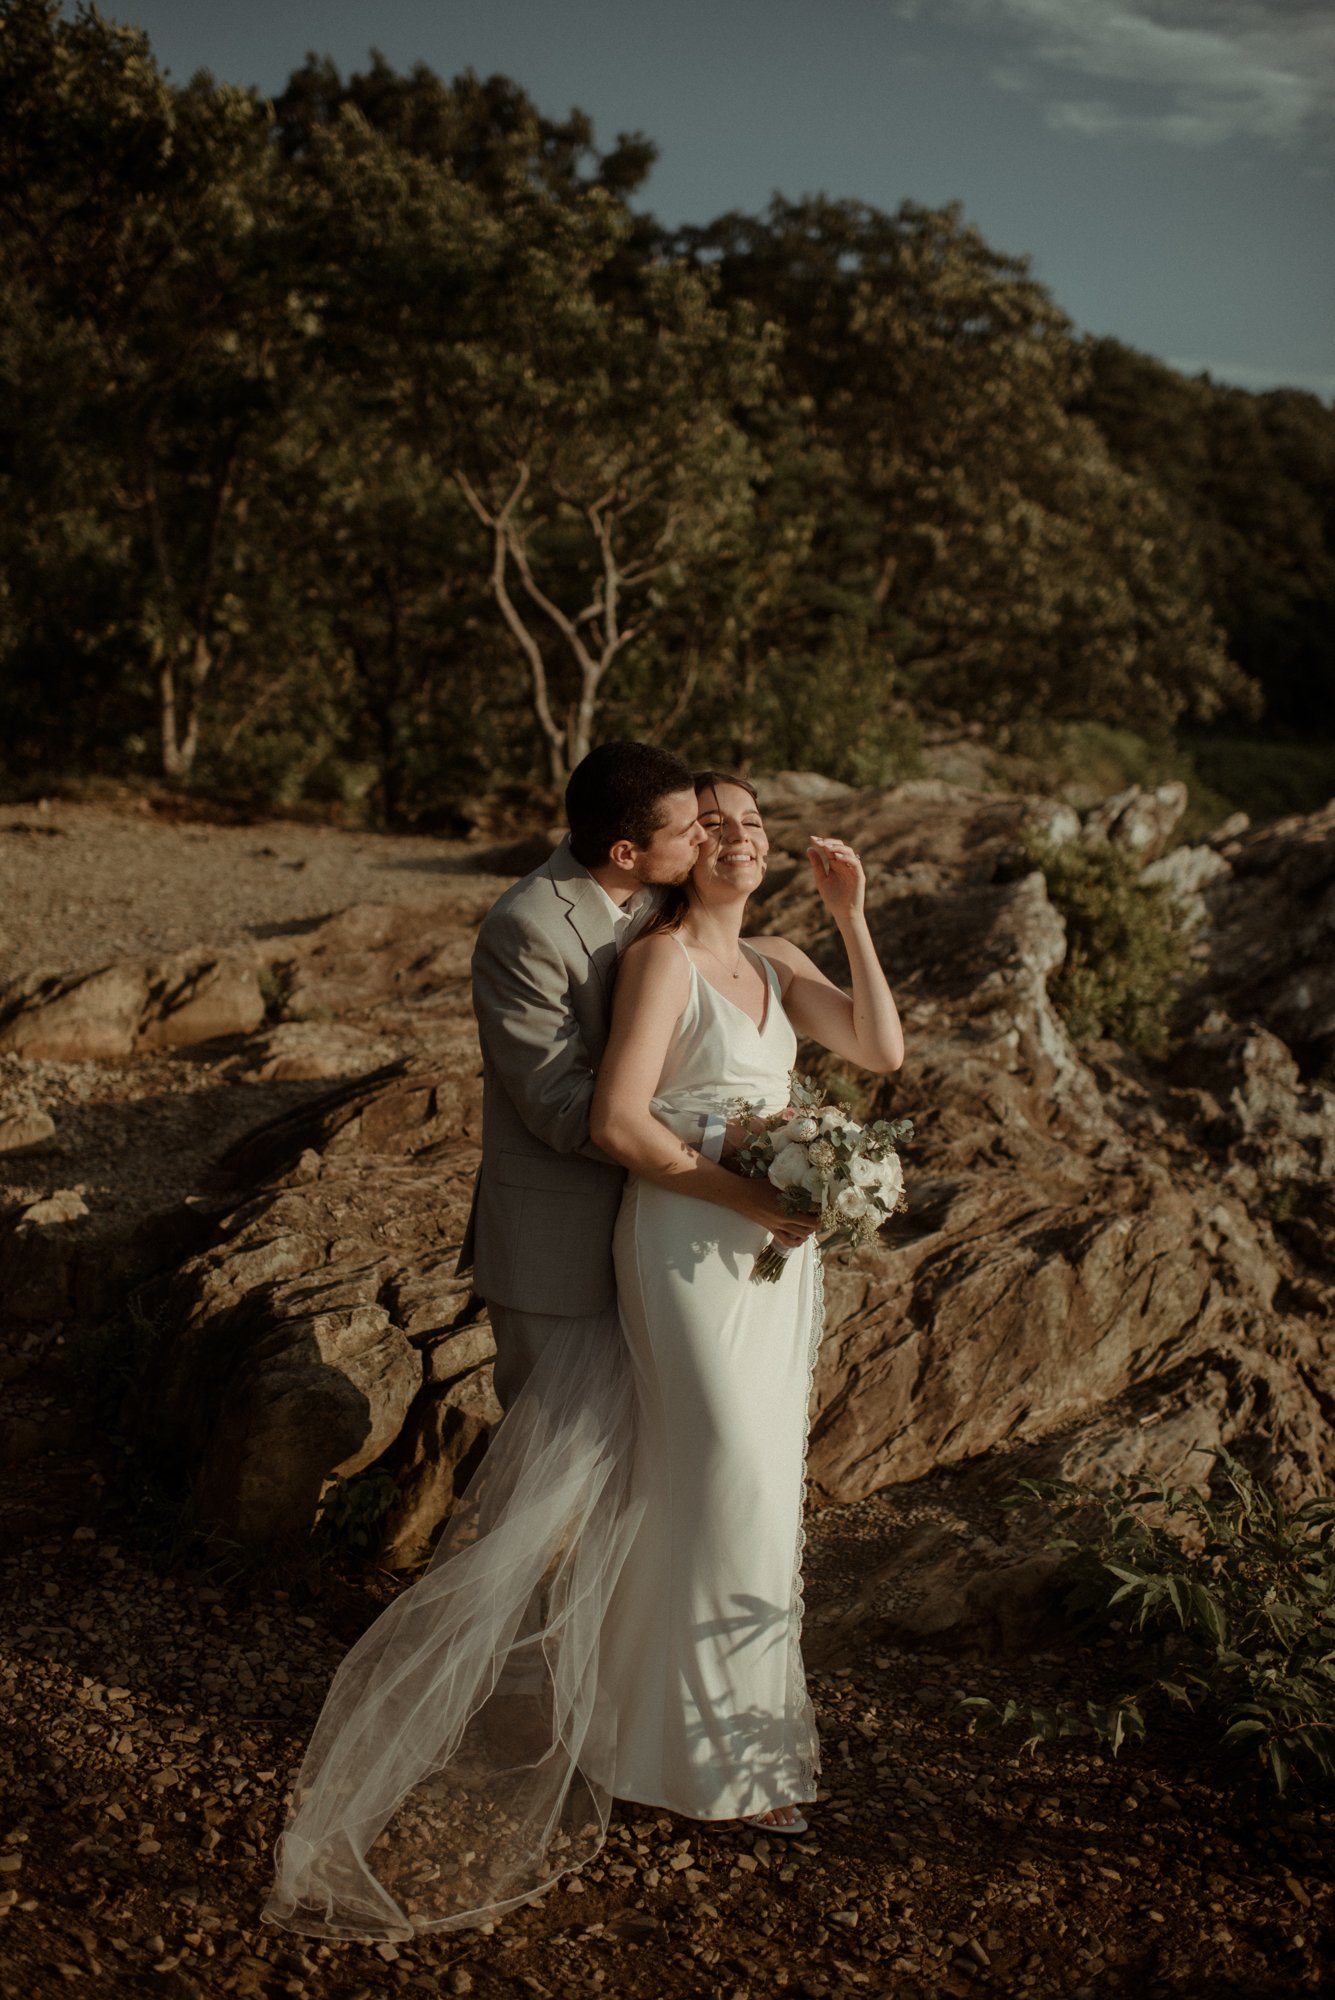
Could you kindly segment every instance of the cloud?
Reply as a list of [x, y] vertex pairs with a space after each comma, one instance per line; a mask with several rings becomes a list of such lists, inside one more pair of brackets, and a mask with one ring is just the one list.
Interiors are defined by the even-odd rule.
[[1053, 128], [1095, 138], [1131, 133], [1190, 147], [1208, 147], [1244, 136], [1286, 148], [1329, 134], [1335, 102], [1335, 14], [1323, 0], [946, 0], [956, 14], [1022, 44], [1023, 64], [1007, 59], [992, 74], [1008, 90], [1026, 85], [1044, 96], [1046, 119]]

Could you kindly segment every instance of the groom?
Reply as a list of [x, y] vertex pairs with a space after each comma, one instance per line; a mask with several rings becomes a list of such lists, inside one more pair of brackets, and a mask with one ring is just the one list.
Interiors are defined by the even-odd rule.
[[691, 771], [677, 757], [653, 746], [624, 740], [596, 747], [573, 772], [564, 798], [570, 832], [548, 860], [504, 893], [481, 924], [473, 957], [473, 997], [483, 1061], [483, 1152], [458, 1270], [474, 1270], [474, 1288], [486, 1302], [496, 1344], [495, 1387], [503, 1409], [510, 1406], [548, 1340], [574, 1319], [588, 1320], [593, 1339], [616, 1324], [612, 1240], [625, 1172], [588, 1140], [588, 1116], [596, 1069], [607, 1039], [612, 981], [619, 953], [658, 906], [660, 886], [685, 882], [706, 835], [700, 826]]

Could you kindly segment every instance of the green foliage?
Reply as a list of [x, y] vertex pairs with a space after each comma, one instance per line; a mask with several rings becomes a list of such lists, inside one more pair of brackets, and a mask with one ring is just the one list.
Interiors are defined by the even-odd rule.
[[1121, 848], [1030, 840], [1025, 847], [1026, 860], [1043, 872], [1050, 899], [1066, 922], [1067, 956], [1048, 989], [1074, 1039], [1082, 1042], [1106, 1037], [1150, 1053], [1163, 1046], [1171, 1013], [1190, 966], [1187, 926], [1168, 886], [1144, 882], [1136, 861]]
[[1335, 616], [1335, 411], [1311, 394], [1286, 389], [1257, 396], [1201, 376], [1191, 380], [1112, 339], [1091, 343], [1089, 376], [1077, 406], [1093, 419], [1118, 462], [1162, 491], [1189, 532], [1207, 597], [1227, 639], [1230, 654], [1261, 688], [1270, 722], [1286, 733], [1314, 730], [1328, 741], [1335, 736], [1335, 662], [1328, 639]]
[[138, 1295], [130, 1295], [122, 1309], [88, 1338], [79, 1355], [81, 1389], [90, 1413], [102, 1433], [114, 1437], [120, 1434], [125, 1403], [151, 1368], [167, 1332], [159, 1318], [145, 1309]]
[[1214, 795], [1225, 800], [1230, 810], [1242, 809], [1257, 821], [1317, 810], [1335, 795], [1335, 740], [1274, 740], [1222, 733], [1188, 737], [1184, 749], [1199, 782]]
[[869, 628], [897, 662], [899, 685], [917, 704], [1000, 723], [1035, 714], [1167, 726], [1181, 716], [1248, 704], [1250, 689], [1219, 643], [1189, 533], [1156, 488], [1118, 465], [1094, 424], [1071, 411], [1088, 366], [1070, 323], [1021, 260], [997, 254], [952, 206], [934, 211], [907, 201], [891, 216], [857, 203], [776, 200], [763, 220], [730, 214], [706, 229], [682, 231], [681, 245], [716, 270], [726, 295], [744, 300], [784, 331], [780, 376], [812, 459], [826, 462], [815, 548], [819, 573], [860, 604]]
[[1064, 1528], [1049, 1544], [1062, 1554], [1071, 1617], [1126, 1637], [1131, 1664], [1144, 1657], [1148, 1671], [1134, 1688], [1105, 1703], [1088, 1702], [1084, 1714], [969, 1698], [970, 1708], [1003, 1724], [1027, 1721], [1030, 1744], [1091, 1731], [1115, 1753], [1125, 1740], [1144, 1738], [1155, 1713], [1173, 1709], [1201, 1715], [1222, 1748], [1243, 1757], [1246, 1775], [1283, 1796], [1294, 1779], [1316, 1793], [1335, 1790], [1335, 1498], [1314, 1498], [1291, 1510], [1226, 1451], [1215, 1451], [1222, 1497], [1140, 1476], [1106, 1491], [1065, 1482], [1023, 1481], [1012, 1504], [1053, 1504]]
[[[994, 251], [956, 210], [808, 200], [669, 236], [629, 204], [655, 154], [640, 134], [600, 151], [584, 114], [549, 121], [511, 80], [395, 73], [380, 57], [350, 79], [312, 57], [275, 101], [203, 75], [174, 87], [142, 34], [56, 0], [5, 0], [0, 63], [0, 783], [15, 788], [36, 773], [148, 774], [279, 803], [329, 802], [351, 819], [447, 823], [453, 801], [510, 781], [552, 788], [595, 738], [635, 733], [738, 767], [813, 767], [862, 785], [912, 772], [919, 719], [946, 711], [1000, 729], [1035, 721], [1156, 732], [1249, 709], [1253, 676], [1302, 692], [1329, 615], [1330, 427], [1318, 404], [1201, 388], [1105, 344], [1084, 344], [1023, 261]], [[1178, 465], [1134, 414], [1143, 389], [1181, 448]]]
[[328, 1546], [347, 1552], [368, 1550], [376, 1540], [376, 1529], [397, 1498], [397, 1488], [393, 1477], [382, 1469], [373, 1468], [347, 1481], [336, 1477], [324, 1493], [317, 1518], [317, 1529]]

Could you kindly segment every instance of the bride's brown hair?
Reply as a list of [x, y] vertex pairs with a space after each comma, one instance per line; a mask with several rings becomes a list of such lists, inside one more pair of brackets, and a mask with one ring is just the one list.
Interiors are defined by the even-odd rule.
[[[684, 883], [667, 886], [661, 905], [639, 934], [645, 936], [661, 932], [671, 933], [680, 929], [689, 906], [688, 888]], [[727, 771], [705, 770], [692, 774], [692, 783], [698, 798], [704, 791], [725, 784], [740, 788], [751, 796], [759, 810], [760, 802], [755, 787], [748, 779]]]

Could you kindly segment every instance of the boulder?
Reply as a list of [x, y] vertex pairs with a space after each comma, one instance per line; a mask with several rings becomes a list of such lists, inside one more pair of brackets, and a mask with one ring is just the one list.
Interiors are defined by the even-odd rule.
[[1090, 845], [1107, 844], [1122, 847], [1144, 860], [1164, 851], [1189, 802], [1188, 787], [1180, 781], [1172, 781], [1153, 789], [1133, 785], [1105, 800], [1083, 815], [1082, 838]]
[[1260, 1184], [1274, 1186], [1298, 1179], [1335, 1180], [1335, 1090], [1316, 1082], [1304, 1083], [1298, 1064], [1285, 1042], [1257, 1023], [1235, 1023], [1220, 1013], [1211, 1013], [1187, 1042], [1175, 1066], [1175, 1080], [1181, 1088], [1199, 1093], [1192, 1107], [1197, 1138], [1254, 1168]]
[[266, 948], [276, 975], [285, 988], [284, 1012], [294, 1020], [344, 1019], [405, 1006], [415, 1007], [439, 994], [467, 1020], [473, 930], [495, 896], [495, 888], [468, 890], [417, 904], [356, 905], [330, 919], [314, 932], [291, 940], [270, 940]]
[[68, 979], [37, 974], [6, 994], [0, 1014], [0, 1053], [10, 1052], [24, 1057], [74, 1061], [125, 1057], [132, 1051], [150, 991], [150, 970], [144, 961], [122, 961], [83, 977]]
[[1306, 1075], [1335, 1073], [1335, 804], [1334, 800], [1318, 813], [1295, 816], [1247, 830], [1220, 848], [1231, 872], [1203, 890], [1209, 908], [1208, 958], [1201, 996], [1201, 1011], [1217, 1005], [1235, 1019], [1258, 1021], [1288, 1045]]
[[231, 1076], [255, 1082], [311, 1081], [363, 1077], [393, 1062], [399, 1051], [394, 1040], [350, 1024], [332, 1021], [298, 1020], [283, 1022], [262, 1035], [252, 1038], [231, 1066]]
[[101, 1198], [92, 1209], [78, 1190], [61, 1190], [36, 1202], [22, 1203], [0, 1216], [0, 1296], [8, 1325], [38, 1328], [56, 1323], [89, 1330], [122, 1311], [129, 1295], [155, 1273], [178, 1262], [200, 1244], [208, 1230], [207, 1214], [186, 1203], [140, 1200], [120, 1207]]
[[0, 1152], [16, 1152], [39, 1146], [54, 1136], [56, 1129], [55, 1122], [47, 1112], [33, 1109], [0, 1116]]
[[490, 1433], [502, 1415], [493, 1387], [489, 1361], [450, 1383], [432, 1387], [418, 1400], [384, 1466], [394, 1477], [399, 1492], [382, 1525], [381, 1560], [391, 1569], [413, 1568], [426, 1560], [444, 1524], [482, 1456]]
[[826, 806], [844, 801], [854, 795], [854, 788], [819, 773], [807, 771], [780, 771], [753, 777], [760, 804], [766, 812], [782, 807]]
[[153, 968], [157, 974], [137, 1030], [136, 1042], [143, 1048], [190, 1047], [224, 1037], [250, 1035], [264, 1020], [266, 1010], [254, 959], [235, 952], [181, 954]]
[[421, 1382], [421, 1362], [383, 1309], [371, 1304], [353, 1304], [280, 1319], [232, 1353], [216, 1346], [215, 1405], [195, 1489], [201, 1519], [250, 1544], [277, 1539], [285, 1525], [298, 1532], [312, 1522], [325, 1483], [330, 1477], [350, 1477], [376, 1461], [397, 1435]]
[[[1063, 929], [1038, 876], [1003, 880], [1026, 803], [952, 797], [950, 832], [937, 829], [940, 802], [928, 787], [905, 787], [859, 810], [859, 847], [868, 870], [872, 928], [905, 1012], [909, 1054], [904, 1072], [867, 1094], [867, 1111], [913, 1116], [918, 1133], [907, 1154], [908, 1211], [885, 1231], [885, 1249], [831, 1261], [827, 1276], [827, 1332], [817, 1372], [810, 1472], [816, 1498], [844, 1502], [924, 1474], [1079, 1433], [1107, 1409], [1135, 1438], [1134, 1463], [1152, 1463], [1155, 1449], [1119, 1401], [1133, 1393], [1163, 1401], [1170, 1386], [1198, 1400], [1217, 1379], [1229, 1389], [1208, 1424], [1177, 1442], [1250, 1442], [1289, 1491], [1311, 1490], [1335, 1465], [1310, 1367], [1299, 1366], [1299, 1337], [1316, 1337], [1287, 1302], [1284, 1252], [1251, 1190], [1187, 1168], [1167, 1125], [1144, 1118], [1137, 1079], [1074, 1048], [1047, 997], [1046, 981], [1063, 956]], [[804, 877], [796, 874], [766, 902], [765, 926], [797, 937], [838, 977], [822, 911]], [[776, 817], [770, 833], [780, 851], [800, 840], [796, 818]]]
[[[492, 1347], [484, 1329], [474, 1326], [468, 1283], [453, 1274], [470, 1199], [475, 1152], [441, 1137], [455, 1103], [445, 1078], [426, 1070], [336, 1091], [263, 1129], [230, 1156], [230, 1168], [252, 1183], [249, 1196], [215, 1226], [213, 1242], [153, 1292], [153, 1313], [165, 1333], [159, 1357], [141, 1389], [136, 1419], [191, 1479], [202, 1522], [249, 1545], [283, 1542], [310, 1532], [324, 1483], [375, 1463], [398, 1438], [420, 1392], [475, 1410]], [[431, 1354], [454, 1341], [453, 1368], [443, 1385]], [[429, 1509], [419, 1493], [412, 1516], [420, 1524]]]
[[1141, 879], [1148, 883], [1165, 885], [1169, 888], [1190, 922], [1199, 927], [1205, 923], [1208, 913], [1204, 892], [1209, 886], [1229, 877], [1232, 871], [1229, 862], [1214, 846], [1204, 845], [1176, 847], [1145, 866]]
[[0, 1053], [10, 1052], [31, 1059], [71, 1061], [125, 1058], [137, 1049], [194, 1046], [223, 1036], [248, 1035], [258, 1027], [266, 1012], [254, 961], [239, 953], [199, 949], [162, 959], [123, 960], [88, 975], [70, 979], [38, 974], [7, 993], [0, 1014]]
[[15, 1232], [21, 1235], [32, 1231], [75, 1221], [88, 1215], [89, 1211], [81, 1189], [62, 1189], [26, 1205], [18, 1213]]

